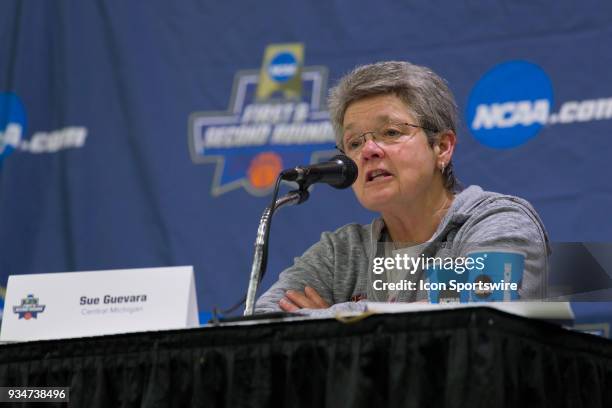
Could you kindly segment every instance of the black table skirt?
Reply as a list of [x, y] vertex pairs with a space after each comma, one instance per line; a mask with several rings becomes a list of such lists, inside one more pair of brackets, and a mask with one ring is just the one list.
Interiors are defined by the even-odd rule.
[[[546, 323], [521, 318], [485, 308], [411, 314], [375, 315], [351, 324], [328, 320], [277, 323], [244, 327], [218, 327], [179, 331], [152, 332], [57, 341], [46, 341], [0, 346], [0, 384], [4, 386], [71, 386], [70, 406], [81, 407], [446, 407], [612, 407], [612, 341], [584, 334], [574, 333]], [[18, 403], [16, 407], [42, 407], [40, 403]]]

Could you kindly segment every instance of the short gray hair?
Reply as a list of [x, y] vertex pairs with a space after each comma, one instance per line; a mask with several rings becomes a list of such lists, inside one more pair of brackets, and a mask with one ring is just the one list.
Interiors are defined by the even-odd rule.
[[[431, 147], [437, 142], [440, 132], [450, 130], [457, 134], [458, 109], [454, 97], [445, 80], [426, 67], [400, 61], [387, 61], [357, 67], [342, 78], [336, 86], [329, 91], [328, 105], [331, 122], [334, 129], [337, 145], [343, 148], [343, 127], [344, 115], [349, 105], [357, 100], [374, 95], [391, 94], [395, 95], [403, 101], [416, 120], [418, 125], [429, 129], [424, 129]], [[452, 159], [445, 168], [443, 175], [445, 187], [452, 192], [458, 188], [459, 183], [454, 174]]]

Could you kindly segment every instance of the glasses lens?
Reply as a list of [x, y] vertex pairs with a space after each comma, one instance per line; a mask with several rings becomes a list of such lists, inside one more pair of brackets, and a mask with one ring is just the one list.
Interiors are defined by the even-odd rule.
[[409, 133], [408, 127], [402, 124], [389, 124], [379, 130], [378, 135], [378, 140], [384, 143], [388, 144], [397, 142], [400, 137]]
[[345, 143], [345, 149], [348, 154], [358, 154], [361, 149], [363, 146], [364, 141], [364, 137], [362, 136], [356, 136], [348, 139]]

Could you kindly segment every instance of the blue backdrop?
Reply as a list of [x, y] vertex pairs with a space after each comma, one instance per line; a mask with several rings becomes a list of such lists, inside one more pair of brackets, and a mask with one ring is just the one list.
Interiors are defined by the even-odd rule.
[[[280, 168], [323, 159], [334, 149], [324, 102], [328, 88], [355, 65], [382, 60], [406, 60], [429, 67], [447, 79], [462, 112], [459, 144], [454, 160], [461, 182], [524, 197], [538, 209], [553, 241], [609, 241], [611, 231], [612, 185], [610, 175], [612, 116], [612, 3], [592, 0], [572, 1], [509, 2], [505, 1], [378, 2], [354, 1], [212, 2], [196, 1], [4, 1], [0, 22], [0, 285], [4, 286], [8, 275], [15, 274], [194, 264], [201, 311], [227, 307], [239, 299], [246, 289], [256, 229], [261, 212], [270, 199], [270, 182]], [[354, 221], [366, 223], [374, 216], [361, 208], [350, 190], [340, 191], [318, 185], [305, 205], [279, 211], [272, 229], [271, 251], [265, 287], [324, 232]]]

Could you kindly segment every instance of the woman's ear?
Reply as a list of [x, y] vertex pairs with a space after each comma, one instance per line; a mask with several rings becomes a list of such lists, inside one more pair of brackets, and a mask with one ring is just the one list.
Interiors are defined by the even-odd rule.
[[451, 161], [457, 141], [456, 135], [452, 130], [447, 130], [439, 135], [438, 141], [434, 146], [434, 150], [438, 163], [444, 167]]

